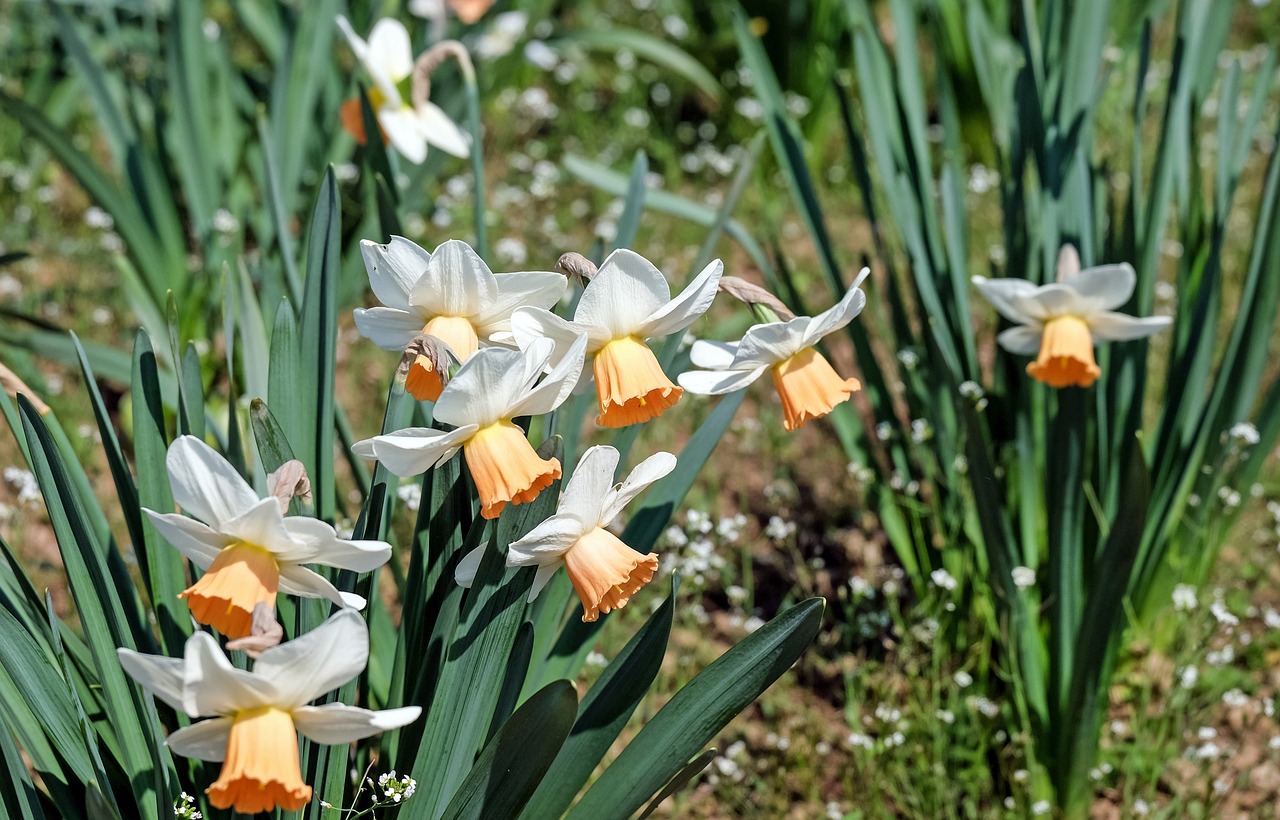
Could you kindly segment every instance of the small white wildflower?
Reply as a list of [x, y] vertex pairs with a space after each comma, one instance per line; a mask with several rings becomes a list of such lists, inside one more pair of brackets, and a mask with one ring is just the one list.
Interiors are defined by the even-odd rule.
[[871, 584], [863, 577], [855, 575], [850, 578], [848, 582], [852, 596], [856, 601], [865, 598], [874, 598], [875, 591]]
[[1020, 566], [1013, 569], [1011, 573], [1014, 584], [1018, 589], [1023, 590], [1027, 589], [1035, 585], [1036, 581], [1036, 574], [1034, 570], [1030, 568]]
[[954, 577], [949, 574], [945, 569], [940, 568], [933, 571], [930, 576], [933, 584], [943, 589], [950, 591], [955, 590], [958, 584]]
[[688, 538], [684, 530], [675, 525], [671, 525], [665, 532], [664, 536], [668, 544], [673, 547], [678, 548], [682, 547], [688, 544]]
[[795, 534], [796, 530], [796, 525], [792, 522], [786, 521], [779, 516], [775, 515], [770, 518], [765, 530], [766, 536], [774, 541], [783, 541]]
[[1227, 437], [1239, 445], [1244, 446], [1252, 446], [1257, 445], [1260, 441], [1260, 435], [1258, 429], [1252, 424], [1248, 422], [1241, 422], [1232, 426], [1227, 433]]
[[1271, 737], [1268, 743], [1268, 747], [1273, 750], [1280, 750], [1280, 735]]
[[420, 507], [422, 492], [421, 484], [415, 483], [401, 485], [397, 491], [397, 495], [401, 501], [408, 510], [416, 512]]
[[604, 655], [598, 652], [592, 651], [587, 656], [585, 660], [586, 665], [596, 667], [602, 668], [608, 665], [608, 660]]
[[869, 750], [873, 748], [874, 744], [872, 738], [864, 734], [858, 733], [852, 733], [847, 737], [847, 742], [852, 746], [856, 748], [861, 748]]
[[103, 209], [97, 206], [91, 206], [84, 212], [84, 222], [90, 227], [106, 231], [111, 230], [114, 225], [114, 221], [111, 215]]
[[924, 443], [933, 437], [933, 428], [926, 419], [916, 419], [911, 422], [911, 434], [912, 440], [916, 443]]
[[952, 711], [943, 709], [935, 710], [935, 717], [943, 723], [949, 725], [953, 724], [955, 721], [955, 716]]
[[1223, 694], [1222, 700], [1225, 705], [1231, 708], [1242, 708], [1249, 703], [1249, 697], [1241, 690], [1237, 688], [1233, 688]]
[[1172, 595], [1172, 599], [1175, 609], [1179, 611], [1190, 611], [1196, 609], [1198, 602], [1195, 588], [1186, 584], [1179, 584], [1175, 586]]
[[525, 243], [517, 237], [503, 237], [496, 242], [493, 249], [495, 256], [506, 264], [517, 267], [524, 265], [528, 258], [528, 253]]
[[1229, 611], [1221, 601], [1215, 601], [1210, 608], [1212, 613], [1219, 623], [1232, 627], [1239, 625], [1239, 619]]
[[914, 370], [919, 363], [920, 359], [919, 355], [913, 350], [908, 348], [901, 350], [898, 354], [898, 358], [902, 365], [908, 370]]
[[212, 222], [214, 230], [220, 233], [227, 234], [233, 233], [239, 228], [240, 224], [239, 220], [227, 209], [220, 209], [215, 212]]
[[1197, 732], [1197, 737], [1202, 741], [1207, 741], [1215, 739], [1217, 736], [1217, 730], [1213, 727], [1209, 727], [1200, 727]]
[[1193, 756], [1199, 759], [1213, 759], [1219, 757], [1222, 753], [1221, 748], [1212, 742], [1208, 742], [1198, 747], [1195, 747], [1192, 752]]
[[1138, 816], [1146, 816], [1150, 813], [1151, 807], [1144, 799], [1136, 799], [1132, 807], [1133, 813]]
[[10, 466], [3, 469], [3, 482], [16, 492], [18, 503], [23, 505], [35, 503], [40, 497], [40, 493], [38, 484], [33, 473], [17, 467]]
[[1045, 800], [1040, 800], [1032, 804], [1031, 811], [1033, 815], [1038, 816], [1048, 814], [1051, 809], [1051, 806], [1049, 802]]
[[957, 685], [962, 689], [967, 688], [973, 684], [974, 680], [972, 676], [964, 670], [960, 670], [954, 674], [953, 679]]
[[840, 820], [844, 816], [840, 804], [834, 801], [826, 803], [826, 815], [829, 820]]
[[887, 441], [892, 437], [893, 431], [892, 425], [889, 422], [883, 421], [877, 424], [875, 430], [878, 439], [882, 441]]

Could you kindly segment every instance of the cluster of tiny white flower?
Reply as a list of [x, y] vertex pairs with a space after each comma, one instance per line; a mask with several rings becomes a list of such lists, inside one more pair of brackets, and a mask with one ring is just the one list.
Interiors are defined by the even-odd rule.
[[174, 817], [180, 820], [202, 820], [203, 816], [202, 812], [195, 807], [195, 798], [191, 795], [183, 791], [174, 802], [173, 808], [174, 812]]
[[380, 803], [400, 804], [412, 797], [416, 789], [416, 781], [409, 775], [398, 777], [395, 769], [381, 775], [378, 780], [378, 788], [382, 791], [382, 796], [379, 800]]

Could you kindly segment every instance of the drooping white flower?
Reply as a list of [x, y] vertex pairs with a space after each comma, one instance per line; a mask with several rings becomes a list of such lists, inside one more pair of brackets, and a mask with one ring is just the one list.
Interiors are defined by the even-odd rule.
[[[415, 108], [409, 99], [414, 60], [409, 34], [401, 22], [391, 18], [383, 18], [375, 23], [367, 42], [356, 34], [345, 17], [338, 15], [337, 23], [354, 53], [375, 84], [368, 91], [369, 100], [386, 139], [409, 161], [418, 164], [426, 159], [429, 144], [458, 157], [467, 157], [470, 150], [468, 138], [439, 107], [428, 101]], [[359, 98], [345, 102], [341, 112], [342, 124], [362, 145], [366, 139]]]
[[364, 598], [337, 590], [329, 581], [302, 565], [316, 564], [363, 572], [373, 571], [390, 559], [391, 545], [381, 541], [340, 539], [331, 525], [314, 518], [284, 515], [277, 497], [261, 498], [223, 457], [198, 438], [182, 435], [169, 448], [166, 459], [174, 501], [189, 515], [144, 510], [159, 533], [204, 572], [198, 581], [178, 596], [185, 599], [196, 622], [212, 626], [231, 639], [249, 636], [254, 606], [261, 601], [274, 607], [277, 592], [329, 600], [343, 607], [364, 608]]
[[376, 459], [393, 473], [402, 477], [419, 474], [446, 461], [462, 449], [482, 503], [482, 517], [495, 519], [506, 504], [527, 503], [562, 474], [559, 460], [539, 458], [522, 430], [513, 423], [513, 418], [551, 413], [569, 395], [581, 372], [586, 338], [580, 336], [555, 366], [539, 381], [551, 358], [553, 343], [543, 340], [522, 351], [496, 347], [481, 349], [466, 362], [444, 389], [435, 405], [434, 419], [456, 428], [448, 432], [431, 428], [409, 428], [355, 443], [352, 450], [361, 457]]
[[321, 744], [344, 744], [411, 723], [421, 714], [418, 705], [378, 712], [334, 702], [321, 706], [306, 705], [319, 696], [346, 683], [365, 668], [368, 657], [368, 632], [362, 617], [346, 609], [297, 639], [263, 651], [250, 672], [234, 668], [211, 635], [198, 631], [187, 640], [183, 659], [146, 655], [122, 648], [117, 651], [124, 670], [148, 691], [172, 707], [196, 718], [211, 717], [171, 733], [165, 742], [175, 754], [223, 764], [220, 776], [207, 790], [212, 805], [246, 814], [283, 808], [294, 812], [310, 801], [313, 790], [302, 781], [297, 733]]
[[[669, 474], [676, 466], [675, 455], [659, 451], [636, 466], [623, 482], [614, 486], [614, 476], [620, 457], [615, 447], [594, 445], [583, 454], [560, 499], [556, 513], [508, 547], [507, 566], [537, 566], [537, 571], [527, 600], [532, 601], [560, 567], [565, 566], [584, 607], [583, 622], [596, 621], [600, 613], [625, 606], [633, 595], [653, 578], [658, 566], [657, 553], [640, 554], [606, 529], [629, 502], [650, 485]], [[472, 552], [461, 561], [454, 577], [465, 587], [472, 583], [482, 556], [482, 548]]]
[[585, 288], [571, 322], [541, 308], [523, 308], [513, 313], [511, 325], [517, 344], [524, 348], [540, 337], [555, 341], [557, 357], [563, 355], [579, 334], [587, 335], [586, 359], [592, 362], [600, 410], [597, 423], [606, 427], [623, 427], [653, 419], [678, 401], [683, 391], [669, 380], [644, 340], [668, 335], [686, 329], [711, 306], [723, 271], [721, 260], [714, 260], [673, 300], [665, 276], [647, 260], [630, 250], [620, 249], [611, 253]]
[[831, 308], [813, 317], [801, 316], [788, 320], [755, 325], [747, 331], [739, 342], [696, 341], [690, 351], [693, 364], [704, 369], [687, 371], [678, 377], [680, 385], [694, 394], [718, 395], [743, 389], [771, 369], [774, 384], [783, 405], [785, 430], [794, 431], [812, 419], [824, 416], [861, 387], [856, 378], [842, 379], [827, 360], [814, 347], [822, 338], [846, 326], [865, 306], [866, 296], [859, 286], [869, 274], [869, 268], [863, 268], [841, 300]]
[[975, 275], [972, 282], [1001, 315], [1017, 325], [998, 334], [998, 343], [1012, 354], [1038, 356], [1026, 369], [1030, 376], [1053, 387], [1079, 386], [1088, 388], [1101, 374], [1092, 350], [1097, 341], [1122, 341], [1147, 337], [1169, 326], [1173, 320], [1166, 316], [1134, 317], [1113, 311], [1131, 299], [1137, 276], [1129, 264], [1123, 263], [1085, 269], [1056, 282], [1040, 286], [1026, 280], [1012, 278], [990, 279]]
[[[385, 245], [363, 240], [360, 246], [372, 289], [382, 306], [355, 310], [353, 314], [358, 330], [378, 346], [390, 350], [403, 350], [418, 334], [427, 333], [444, 341], [462, 364], [478, 349], [510, 338], [511, 313], [521, 306], [551, 307], [561, 298], [568, 284], [564, 275], [553, 272], [521, 272], [495, 275], [469, 245], [456, 239], [444, 242], [432, 254], [406, 238], [395, 236]], [[405, 387], [418, 400], [437, 400], [443, 387], [441, 378], [428, 357], [419, 355], [411, 367]]]

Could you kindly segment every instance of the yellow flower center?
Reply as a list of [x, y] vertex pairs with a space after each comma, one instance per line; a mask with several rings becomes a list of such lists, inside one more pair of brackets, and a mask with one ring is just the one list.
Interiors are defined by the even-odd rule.
[[296, 732], [290, 712], [273, 707], [263, 707], [241, 712], [235, 715], [220, 776], [206, 791], [213, 806], [223, 809], [232, 808], [241, 814], [253, 814], [280, 808], [294, 812], [309, 802], [312, 796], [312, 788], [303, 783]]
[[561, 464], [556, 458], [543, 459], [538, 456], [520, 428], [508, 420], [503, 420], [478, 430], [463, 446], [464, 455], [482, 503], [482, 517], [489, 519], [497, 518], [507, 503], [515, 505], [532, 501], [540, 492], [561, 476]]
[[1087, 323], [1081, 318], [1074, 316], [1062, 316], [1050, 320], [1045, 324], [1038, 358], [1027, 366], [1026, 371], [1030, 376], [1055, 388], [1071, 386], [1090, 387], [1102, 373], [1094, 358], [1093, 342]]
[[270, 551], [245, 543], [235, 543], [223, 549], [200, 579], [177, 597], [187, 600], [192, 617], [199, 623], [212, 626], [228, 638], [240, 638], [250, 635], [253, 609], [258, 602], [265, 602], [274, 607], [279, 583], [279, 565]]
[[637, 337], [628, 336], [612, 340], [597, 352], [593, 364], [601, 413], [596, 420], [600, 426], [611, 428], [623, 427], [644, 422], [657, 417], [679, 400], [683, 391], [667, 378], [649, 347]]
[[[475, 328], [467, 318], [452, 316], [437, 316], [428, 321], [421, 332], [437, 337], [446, 343], [460, 362], [464, 362], [476, 352], [479, 342]], [[411, 366], [406, 381], [406, 390], [418, 400], [437, 401], [443, 389], [444, 383], [428, 357], [419, 354]]]
[[784, 428], [790, 432], [798, 429], [810, 420], [827, 414], [861, 388], [860, 382], [855, 378], [842, 379], [826, 359], [813, 348], [809, 346], [773, 367], [773, 380], [784, 409]]
[[658, 568], [658, 556], [654, 553], [642, 554], [632, 549], [613, 534], [602, 528], [596, 527], [578, 540], [563, 556], [569, 577], [582, 602], [584, 609], [583, 622], [595, 622], [600, 614], [624, 607], [635, 593], [652, 579]]

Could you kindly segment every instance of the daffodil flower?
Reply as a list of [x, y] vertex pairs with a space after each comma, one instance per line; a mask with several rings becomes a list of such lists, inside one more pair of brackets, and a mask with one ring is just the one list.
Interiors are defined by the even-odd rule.
[[843, 298], [833, 307], [814, 317], [801, 316], [786, 320], [755, 325], [748, 330], [740, 341], [730, 343], [702, 340], [695, 342], [690, 351], [692, 362], [703, 370], [691, 370], [679, 375], [679, 383], [694, 394], [718, 395], [744, 389], [767, 371], [772, 371], [773, 382], [783, 406], [785, 430], [795, 431], [812, 419], [824, 416], [862, 387], [856, 378], [840, 378], [829, 361], [813, 347], [824, 337], [846, 326], [865, 307], [865, 294], [859, 287], [870, 271], [863, 268]]
[[294, 812], [310, 801], [313, 789], [302, 781], [297, 733], [321, 744], [345, 744], [416, 721], [422, 711], [417, 705], [378, 712], [337, 703], [309, 707], [309, 702], [351, 680], [365, 668], [369, 652], [368, 629], [359, 615], [346, 609], [295, 640], [264, 650], [250, 672], [234, 668], [211, 635], [198, 631], [187, 640], [183, 659], [146, 655], [122, 648], [117, 651], [124, 670], [148, 691], [167, 704], [195, 718], [212, 717], [172, 732], [165, 742], [175, 754], [223, 764], [219, 778], [206, 790], [213, 806], [248, 814], [281, 808]]
[[507, 504], [521, 504], [532, 500], [562, 474], [558, 459], [541, 459], [513, 419], [552, 412], [570, 394], [582, 368], [586, 337], [580, 337], [561, 360], [539, 381], [550, 360], [554, 346], [545, 340], [522, 351], [496, 347], [481, 349], [462, 366], [441, 393], [433, 411], [435, 420], [455, 427], [449, 431], [426, 428], [409, 428], [355, 443], [352, 450], [361, 457], [376, 459], [394, 474], [403, 477], [419, 474], [448, 460], [461, 449], [477, 489], [484, 519], [496, 518]]
[[254, 608], [259, 601], [274, 607], [278, 591], [306, 597], [325, 598], [343, 607], [364, 608], [364, 598], [337, 590], [328, 580], [301, 565], [316, 564], [363, 572], [373, 571], [390, 559], [391, 546], [383, 541], [347, 540], [338, 538], [332, 526], [314, 518], [284, 515], [277, 497], [261, 498], [224, 458], [198, 438], [182, 435], [169, 448], [166, 459], [173, 497], [180, 507], [199, 521], [181, 514], [145, 510], [156, 530], [205, 574], [178, 597], [186, 599], [193, 618], [233, 639], [249, 636]]
[[[583, 622], [595, 622], [600, 614], [624, 607], [633, 595], [653, 578], [659, 562], [656, 553], [639, 554], [606, 529], [641, 491], [670, 473], [676, 467], [676, 456], [661, 451], [638, 464], [621, 484], [613, 484], [620, 453], [611, 446], [593, 446], [584, 453], [567, 484], [556, 513], [508, 547], [507, 566], [537, 566], [528, 601], [533, 601], [559, 568], [564, 565], [584, 607]], [[470, 587], [482, 558], [483, 547], [470, 553], [459, 564], [454, 577], [461, 585]]]
[[[481, 347], [510, 336], [510, 322], [513, 311], [526, 304], [549, 308], [561, 298], [568, 284], [564, 275], [553, 272], [524, 272], [495, 275], [467, 243], [456, 240], [447, 241], [430, 253], [409, 240], [395, 235], [387, 245], [362, 240], [361, 249], [373, 292], [383, 306], [353, 311], [358, 330], [382, 349], [403, 350], [417, 335], [425, 333], [443, 340], [461, 363], [466, 361]], [[437, 400], [443, 387], [440, 375], [426, 356], [418, 356], [410, 369], [405, 388], [419, 400]]]
[[[409, 102], [414, 60], [409, 35], [403, 24], [393, 18], [383, 18], [374, 25], [367, 42], [358, 36], [344, 16], [338, 15], [337, 22], [352, 50], [373, 81], [368, 96], [381, 130], [397, 151], [412, 163], [419, 164], [425, 160], [430, 144], [454, 156], [467, 157], [470, 150], [468, 139], [458, 127], [439, 107], [428, 101], [416, 108]], [[345, 102], [340, 113], [343, 125], [362, 145], [366, 140], [359, 98]]]
[[[517, 344], [524, 348], [540, 337], [555, 341], [558, 355], [567, 350], [579, 333], [588, 335], [586, 356], [592, 362], [600, 412], [596, 420], [600, 426], [615, 428], [645, 422], [660, 415], [678, 401], [683, 392], [665, 374], [645, 340], [686, 329], [711, 306], [724, 268], [719, 259], [712, 262], [673, 300], [665, 276], [647, 260], [630, 250], [618, 249], [607, 258], [585, 288], [572, 321], [565, 320], [542, 308], [521, 308], [512, 315], [511, 326]], [[583, 388], [589, 377], [584, 373]]]
[[1122, 341], [1147, 337], [1169, 326], [1172, 320], [1166, 316], [1134, 317], [1113, 311], [1131, 299], [1137, 276], [1130, 265], [1124, 263], [1086, 269], [1057, 282], [1040, 286], [1026, 280], [1012, 278], [990, 279], [976, 275], [972, 282], [998, 312], [1016, 325], [998, 334], [998, 343], [1012, 354], [1037, 356], [1025, 369], [1030, 376], [1053, 387], [1090, 387], [1102, 373], [1093, 355], [1096, 341]]

